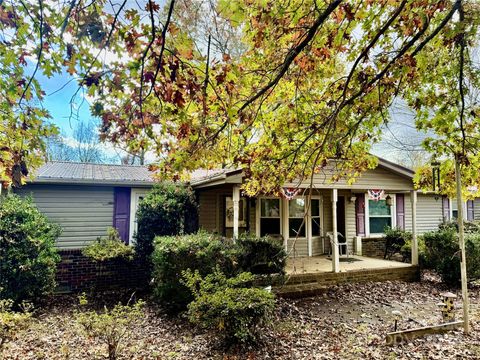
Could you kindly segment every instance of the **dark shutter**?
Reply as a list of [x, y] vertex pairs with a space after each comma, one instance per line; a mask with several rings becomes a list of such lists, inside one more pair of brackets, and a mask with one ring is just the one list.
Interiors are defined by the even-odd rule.
[[357, 197], [355, 202], [356, 224], [357, 236], [365, 236], [365, 198], [364, 194], [357, 194]]
[[119, 233], [120, 237], [125, 243], [129, 244], [129, 236], [130, 214], [130, 204], [131, 188], [119, 188], [114, 188], [114, 208], [113, 227], [117, 229]]
[[473, 221], [474, 219], [474, 201], [472, 200], [468, 200], [467, 203], [467, 220], [469, 221]]
[[450, 220], [450, 205], [449, 198], [445, 196], [443, 196], [442, 199], [442, 205], [443, 217], [443, 221], [445, 222]]
[[404, 230], [405, 228], [405, 205], [404, 194], [397, 194], [396, 197], [396, 224], [397, 228]]

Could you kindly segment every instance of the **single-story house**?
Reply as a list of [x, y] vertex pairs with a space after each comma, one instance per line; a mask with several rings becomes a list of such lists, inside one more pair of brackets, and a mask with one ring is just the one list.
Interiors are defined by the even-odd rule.
[[[235, 238], [246, 231], [261, 236], [268, 235], [280, 238], [289, 252], [298, 256], [315, 256], [331, 252], [330, 244], [345, 239], [351, 252], [361, 253], [362, 244], [382, 236], [385, 226], [397, 227], [411, 231], [417, 234], [436, 229], [441, 222], [456, 217], [456, 202], [433, 194], [425, 194], [414, 190], [412, 170], [380, 158], [378, 167], [362, 174], [355, 183], [350, 184], [343, 180], [332, 182], [333, 168], [326, 167], [321, 173], [314, 174], [312, 196], [308, 204], [309, 180], [299, 184], [285, 184], [282, 197], [264, 196], [249, 198], [241, 194], [243, 175], [241, 170], [198, 171], [192, 175], [191, 185], [197, 193], [199, 204], [199, 225], [208, 231]], [[15, 192], [24, 195], [32, 195], [39, 209], [64, 229], [57, 243], [59, 249], [64, 250], [78, 249], [104, 235], [109, 226], [116, 227], [124, 241], [131, 243], [136, 226], [136, 212], [139, 202], [155, 182], [146, 166], [112, 165], [63, 162], [51, 162], [44, 165], [38, 170], [34, 179]], [[468, 201], [465, 208], [468, 219], [480, 218], [480, 202]], [[334, 246], [333, 255], [338, 259], [338, 251]]]

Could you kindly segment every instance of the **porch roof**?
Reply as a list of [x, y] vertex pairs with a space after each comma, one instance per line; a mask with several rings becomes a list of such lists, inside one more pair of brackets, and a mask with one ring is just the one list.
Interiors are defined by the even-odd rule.
[[[191, 183], [192, 187], [197, 188], [203, 188], [226, 184], [241, 184], [243, 180], [243, 173], [242, 169], [221, 169], [213, 171], [209, 174], [207, 176], [192, 178]], [[411, 186], [404, 189], [395, 189], [398, 190], [413, 190], [413, 179], [414, 171], [411, 169], [379, 157], [378, 157], [378, 165], [377, 167], [385, 170], [392, 174], [396, 175], [411, 182]], [[361, 187], [338, 182], [334, 184], [324, 183], [325, 187], [331, 188], [332, 187], [358, 189]], [[291, 184], [286, 184], [286, 186], [291, 186]], [[377, 186], [381, 187], [382, 183]], [[305, 187], [301, 185], [300, 187]]]

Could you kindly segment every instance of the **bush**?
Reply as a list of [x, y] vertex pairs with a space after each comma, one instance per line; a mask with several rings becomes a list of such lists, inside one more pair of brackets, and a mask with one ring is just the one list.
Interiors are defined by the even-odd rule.
[[55, 240], [60, 234], [60, 227], [50, 222], [34, 205], [31, 199], [23, 199], [16, 195], [6, 195], [0, 202], [0, 298], [8, 298], [17, 303], [27, 299], [34, 300], [43, 295], [52, 291], [55, 286], [56, 265], [61, 260], [55, 248]]
[[0, 300], [0, 359], [1, 357], [3, 348], [5, 344], [18, 336], [19, 332], [23, 330], [27, 329], [30, 324], [32, 314], [31, 311], [31, 307], [27, 304], [23, 304], [20, 312], [13, 311], [14, 304], [13, 300], [9, 299]]
[[269, 319], [274, 308], [275, 303], [273, 294], [263, 289], [249, 287], [254, 278], [250, 273], [242, 273], [235, 277], [229, 279], [218, 268], [214, 273], [202, 278], [199, 272], [185, 271], [183, 275], [187, 286], [194, 295], [194, 299], [188, 306], [188, 317], [191, 322], [205, 328], [215, 330], [228, 344], [254, 342], [258, 340], [259, 330]]
[[[431, 266], [428, 262], [426, 256], [426, 248], [423, 236], [418, 236], [417, 239], [418, 244], [419, 264], [422, 268], [430, 268]], [[401, 247], [400, 253], [404, 259], [401, 259], [405, 262], [411, 262], [411, 250], [412, 240], [411, 238], [407, 240], [406, 240], [405, 244]]]
[[121, 240], [117, 230], [111, 227], [107, 231], [107, 237], [98, 237], [96, 241], [81, 250], [83, 255], [90, 258], [95, 261], [102, 262], [107, 260], [118, 259], [132, 260], [134, 256], [134, 249], [126, 244]]
[[171, 183], [162, 183], [153, 188], [140, 203], [137, 213], [138, 229], [135, 238], [135, 249], [138, 256], [149, 264], [150, 257], [154, 249], [153, 241], [156, 236], [169, 236], [194, 233], [198, 228], [198, 207], [193, 190], [189, 187]]
[[[426, 259], [428, 263], [441, 277], [444, 282], [451, 286], [459, 286], [461, 276], [460, 269], [460, 265], [461, 255], [458, 242], [458, 235], [455, 229], [451, 227], [439, 230], [434, 232], [430, 232], [423, 235], [426, 247]], [[474, 281], [480, 279], [480, 233], [471, 233], [466, 235], [465, 242], [467, 261], [467, 277], [469, 281]]]
[[217, 236], [201, 231], [195, 234], [181, 236], [163, 237], [159, 237], [155, 239], [155, 249], [152, 259], [154, 267], [153, 276], [153, 287], [154, 295], [159, 301], [163, 302], [170, 311], [175, 312], [180, 311], [185, 309], [187, 305], [193, 298], [191, 293], [181, 281], [182, 272], [188, 269], [197, 270], [202, 277], [213, 272], [218, 265], [229, 276], [235, 273], [235, 254], [233, 243], [223, 240]]
[[[480, 233], [480, 222], [478, 221], [464, 221], [464, 229], [465, 233], [469, 234]], [[458, 224], [457, 220], [453, 220], [451, 221], [443, 222], [443, 223], [439, 225], [439, 229], [452, 229], [456, 231], [458, 231]]]
[[[92, 310], [88, 311], [76, 312], [75, 317], [76, 321], [79, 326], [81, 333], [89, 337], [97, 338], [107, 346], [108, 352], [108, 359], [115, 360], [122, 349], [121, 346], [123, 339], [129, 336], [129, 332], [131, 332], [136, 321], [140, 319], [143, 315], [144, 301], [137, 301], [133, 306], [118, 304], [111, 309], [105, 307], [103, 313], [98, 313]], [[88, 303], [84, 293], [80, 298], [80, 305], [85, 307]]]
[[423, 237], [427, 251], [426, 252], [426, 257], [427, 261], [432, 267], [441, 277], [443, 281], [449, 285], [457, 285], [460, 278], [460, 268], [458, 238], [456, 230], [449, 228], [442, 228], [437, 231], [429, 232], [424, 234]]
[[287, 255], [284, 247], [282, 243], [273, 239], [267, 237], [258, 239], [249, 237], [241, 237], [237, 242], [238, 259], [237, 259], [240, 270], [256, 274], [284, 274], [284, 270], [286, 265]]
[[391, 259], [392, 256], [397, 253], [401, 253], [402, 248], [407, 242], [411, 242], [412, 237], [412, 233], [398, 228], [391, 228], [387, 227], [385, 230], [385, 241], [386, 239], [384, 259]]

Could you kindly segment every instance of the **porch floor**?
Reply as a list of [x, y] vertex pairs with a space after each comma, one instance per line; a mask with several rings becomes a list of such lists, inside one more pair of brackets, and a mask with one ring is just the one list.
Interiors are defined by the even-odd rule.
[[[325, 254], [324, 256], [304, 257], [291, 258], [287, 259], [286, 274], [311, 274], [332, 272], [332, 262]], [[354, 261], [347, 261], [345, 256], [341, 256], [340, 267], [340, 272], [344, 272], [360, 270], [387, 269], [391, 269], [411, 267], [412, 264], [400, 262], [354, 255], [348, 257]]]

